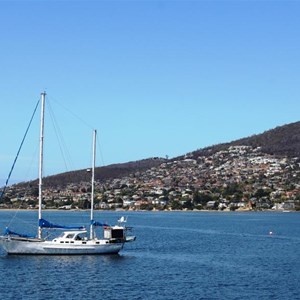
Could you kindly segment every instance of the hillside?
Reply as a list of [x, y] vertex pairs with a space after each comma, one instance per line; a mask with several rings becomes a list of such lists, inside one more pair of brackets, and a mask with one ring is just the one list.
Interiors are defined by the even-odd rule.
[[197, 150], [191, 153], [192, 156], [196, 157], [200, 155], [210, 155], [219, 151], [225, 150], [231, 146], [235, 146], [240, 145], [250, 146], [254, 148], [261, 147], [261, 151], [264, 153], [274, 155], [291, 157], [300, 157], [300, 121], [293, 123], [277, 127], [273, 129], [266, 131], [263, 133], [240, 139], [231, 142], [220, 144], [205, 148]]
[[[150, 158], [148, 159], [118, 164], [109, 165], [104, 167], [99, 167], [95, 168], [95, 181], [102, 181], [119, 177], [127, 176], [132, 173], [138, 172], [142, 172], [153, 167], [158, 166], [165, 161], [165, 159], [159, 158]], [[79, 170], [67, 172], [51, 176], [44, 178], [44, 187], [58, 187], [62, 188], [72, 183], [77, 184], [81, 182], [85, 182], [90, 181], [90, 176], [87, 170], [90, 169], [86, 169], [82, 170]], [[37, 184], [37, 180], [32, 182], [32, 185]], [[21, 183], [18, 185], [27, 185], [27, 183]]]
[[[300, 121], [275, 128], [262, 133], [227, 143], [220, 144], [197, 150], [186, 155], [183, 155], [172, 159], [169, 161], [176, 161], [185, 159], [187, 157], [196, 159], [200, 156], [209, 156], [213, 154], [227, 149], [232, 146], [243, 145], [255, 148], [260, 147], [260, 152], [277, 156], [300, 157]], [[143, 160], [119, 164], [115, 164], [103, 167], [97, 167], [95, 171], [95, 180], [102, 182], [109, 179], [120, 178], [138, 172], [143, 172], [154, 167], [157, 167], [167, 160], [166, 159], [160, 158], [150, 158]], [[80, 170], [63, 173], [47, 177], [43, 180], [46, 187], [58, 187], [62, 188], [71, 183], [76, 184], [89, 181], [89, 176], [86, 169]], [[28, 183], [21, 183], [19, 184], [23, 186]], [[33, 181], [32, 184], [34, 185], [38, 181]]]
[[[173, 159], [154, 158], [122, 164], [112, 165], [96, 169], [95, 199], [97, 208], [108, 209], [205, 209], [231, 210], [240, 209], [269, 209], [273, 207], [281, 207], [281, 209], [295, 209], [300, 210], [300, 167], [299, 142], [300, 122], [276, 128], [257, 135], [231, 142], [201, 149]], [[58, 208], [67, 205], [77, 208], [87, 208], [89, 204], [89, 194], [91, 190], [90, 175], [86, 170], [78, 170], [45, 178], [44, 203], [48, 208]], [[12, 186], [7, 190], [4, 202], [0, 204], [3, 208], [30, 207], [36, 207], [37, 201], [37, 182], [30, 182]]]

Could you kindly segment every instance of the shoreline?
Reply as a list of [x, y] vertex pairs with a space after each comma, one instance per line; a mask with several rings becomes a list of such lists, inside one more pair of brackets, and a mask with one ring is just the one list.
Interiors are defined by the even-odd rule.
[[[185, 213], [187, 212], [202, 213], [200, 212], [207, 213], [236, 213], [251, 212], [255, 213], [256, 212], [273, 212], [290, 213], [294, 212], [295, 213], [300, 212], [296, 210], [274, 210], [270, 209], [260, 210], [256, 210], [244, 209], [231, 211], [229, 210], [127, 210], [123, 209], [113, 210], [104, 210], [96, 209], [98, 210], [94, 210], [94, 212], [130, 212], [154, 212], [152, 213], [161, 212], [181, 212]], [[82, 212], [86, 211], [88, 212], [91, 210], [87, 209], [56, 209], [50, 208], [52, 209], [45, 209], [42, 211], [47, 212], [45, 211], [52, 212], [59, 212], [57, 211], [64, 212]], [[17, 209], [19, 208], [0, 208], [0, 212], [3, 211], [38, 211], [38, 209], [31, 209], [33, 208], [27, 209], [23, 208]]]

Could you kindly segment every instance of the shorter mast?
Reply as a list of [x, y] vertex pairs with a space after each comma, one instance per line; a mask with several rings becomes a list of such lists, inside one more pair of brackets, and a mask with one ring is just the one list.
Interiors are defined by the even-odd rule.
[[[43, 167], [43, 163], [44, 133], [44, 121], [45, 103], [45, 99], [46, 93], [44, 92], [42, 93], [41, 94], [41, 107], [40, 126], [40, 145], [39, 164], [39, 188], [38, 215], [38, 220], [39, 222], [42, 218], [42, 187]], [[41, 239], [42, 237], [42, 229], [39, 223], [38, 230], [38, 238]]]
[[93, 213], [94, 207], [94, 188], [95, 174], [95, 170], [96, 152], [96, 139], [97, 131], [95, 130], [93, 130], [93, 146], [92, 165], [92, 170], [91, 189], [91, 213], [90, 218], [91, 222], [90, 227], [90, 239], [93, 239], [94, 237], [94, 225], [93, 227], [94, 219], [94, 211]]

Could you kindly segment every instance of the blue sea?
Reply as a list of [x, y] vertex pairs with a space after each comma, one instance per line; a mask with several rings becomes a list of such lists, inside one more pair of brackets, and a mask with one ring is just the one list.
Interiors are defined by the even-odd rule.
[[[231, 213], [204, 212], [102, 212], [96, 211], [96, 220], [113, 224], [123, 214], [128, 216], [128, 225], [133, 226], [137, 240], [133, 243], [128, 243], [119, 255], [91, 256], [7, 256], [1, 249], [0, 254], [1, 279], [0, 284], [0, 299], [156, 299], [300, 299], [300, 213], [255, 212]], [[0, 225], [2, 229], [9, 224], [12, 229], [22, 231], [27, 227], [34, 233], [37, 212], [29, 211], [0, 211]], [[58, 212], [46, 212], [45, 218], [57, 223], [80, 224], [89, 218], [88, 212], [56, 211]]]

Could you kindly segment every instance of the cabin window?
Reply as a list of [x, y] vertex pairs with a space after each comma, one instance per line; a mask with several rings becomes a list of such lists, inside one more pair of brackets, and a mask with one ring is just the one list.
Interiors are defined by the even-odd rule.
[[124, 234], [124, 230], [122, 229], [112, 229], [111, 232], [112, 238], [123, 238]]
[[60, 243], [64, 243], [64, 241], [60, 241]]
[[74, 237], [74, 234], [68, 234], [66, 237], [66, 238], [71, 239]]

